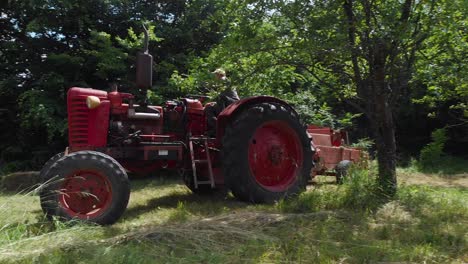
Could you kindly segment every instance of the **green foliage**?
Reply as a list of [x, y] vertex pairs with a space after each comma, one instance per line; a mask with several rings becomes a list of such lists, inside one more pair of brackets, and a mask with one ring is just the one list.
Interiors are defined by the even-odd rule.
[[440, 16], [433, 18], [431, 27], [438, 32], [428, 37], [425, 48], [419, 55], [416, 79], [427, 87], [427, 92], [419, 98], [415, 98], [414, 102], [421, 103], [425, 103], [435, 111], [431, 113], [434, 117], [437, 113], [437, 108], [448, 101], [451, 106], [452, 113], [458, 117], [466, 120], [468, 117], [467, 107], [468, 99], [468, 80], [465, 73], [468, 71], [468, 60], [466, 54], [468, 47], [468, 43], [466, 37], [468, 30], [466, 26], [468, 22], [468, 9], [463, 1], [445, 1], [440, 4]]
[[370, 150], [373, 145], [374, 145], [374, 141], [368, 138], [362, 138], [358, 140], [358, 141], [351, 144], [350, 147], [357, 148], [365, 150]]
[[428, 169], [437, 167], [437, 164], [441, 163], [442, 160], [445, 154], [444, 151], [444, 147], [447, 140], [446, 131], [445, 127], [434, 131], [431, 133], [432, 142], [426, 145], [421, 151], [419, 161], [420, 165], [422, 169]]
[[[15, 172], [20, 171], [25, 171], [30, 170], [32, 166], [31, 165], [29, 161], [22, 161], [18, 159], [10, 162], [6, 162], [3, 164], [2, 165], [0, 169], [0, 175], [4, 175], [6, 174]], [[3, 153], [7, 153], [8, 150], [4, 150]]]
[[21, 119], [20, 127], [27, 133], [34, 133], [34, 131], [47, 131], [47, 141], [50, 143], [59, 137], [63, 137], [66, 129], [66, 120], [62, 117], [64, 114], [60, 112], [65, 108], [56, 104], [54, 99], [47, 96], [44, 91], [31, 90], [22, 94], [19, 99], [19, 106], [22, 110], [19, 115]]
[[159, 94], [151, 90], [148, 90], [147, 93], [147, 98], [149, 103], [155, 105], [162, 105], [164, 101], [164, 98]]
[[325, 103], [320, 104], [316, 97], [309, 91], [305, 91], [303, 92], [298, 92], [294, 94], [289, 93], [289, 94], [279, 96], [284, 99], [291, 104], [301, 117], [303, 121], [307, 124], [312, 124], [320, 126], [330, 127], [334, 129], [339, 129], [351, 127], [354, 124], [351, 122], [362, 114], [354, 114], [347, 112], [343, 116], [339, 117], [332, 113], [333, 109]]
[[206, 76], [202, 79], [198, 77], [202, 77], [200, 76], [194, 76], [190, 75], [185, 78], [176, 71], [171, 75], [171, 77], [168, 84], [170, 89], [174, 91], [177, 91], [177, 93], [184, 94], [196, 93], [200, 89], [204, 89], [203, 84], [204, 86], [203, 80], [207, 80], [210, 76]]
[[[142, 49], [143, 45], [144, 37], [144, 33], [142, 32], [138, 35], [136, 34], [134, 29], [130, 27], [127, 31], [127, 37], [123, 39], [117, 35], [116, 40], [119, 44], [127, 49], [131, 50], [135, 50]], [[155, 30], [155, 26], [153, 25], [149, 25], [151, 26], [147, 26], [148, 33], [148, 37], [150, 41], [154, 41], [159, 42], [163, 41], [165, 39], [159, 38], [158, 38], [154, 32]]]
[[320, 104], [315, 96], [309, 91], [306, 91], [295, 94], [289, 94], [285, 97], [289, 99], [288, 101], [300, 115], [303, 121], [307, 124], [315, 124], [321, 126], [326, 126], [334, 128], [336, 124], [336, 118], [330, 111], [332, 110], [325, 103], [321, 105]]
[[89, 40], [90, 49], [84, 51], [91, 57], [89, 58], [96, 66], [95, 75], [100, 78], [104, 80], [114, 80], [119, 77], [122, 77], [127, 71], [126, 59], [128, 54], [118, 48], [114, 47], [110, 34], [104, 32], [100, 32], [92, 31], [91, 36]]
[[[85, 2], [65, 0], [61, 1], [10, 1], [2, 5], [0, 21], [0, 92], [1, 118], [0, 147], [2, 151], [16, 144], [24, 154], [22, 159], [31, 159], [33, 152], [42, 151], [47, 156], [66, 146], [65, 120], [66, 116], [65, 97], [68, 88], [74, 86], [108, 89], [110, 82], [118, 82], [123, 91], [133, 90], [135, 53], [142, 45], [142, 22], [148, 26], [150, 35], [149, 48], [154, 57], [155, 85], [149, 96], [150, 102], [160, 104], [166, 100], [192, 94], [215, 96], [211, 72], [218, 67], [224, 67], [232, 84], [242, 97], [256, 95], [272, 95], [293, 103], [305, 122], [339, 128], [358, 126], [359, 137], [369, 136], [370, 130], [360, 117], [373, 112], [364, 106], [369, 102], [375, 105], [374, 100], [368, 100], [367, 94], [359, 91], [358, 84], [372, 83], [372, 51], [380, 43], [387, 44], [383, 48], [392, 51], [385, 57], [387, 90], [382, 94], [390, 92], [395, 118], [401, 126], [417, 132], [422, 127], [446, 125], [459, 125], [454, 128], [448, 146], [466, 144], [467, 81], [466, 76], [466, 31], [467, 9], [464, 1], [412, 1], [411, 15], [406, 21], [401, 19], [404, 1], [377, 1], [366, 7], [367, 1], [354, 1], [356, 36], [354, 48], [349, 42], [347, 17], [342, 3], [334, 1], [259, 1], [184, 0], [147, 2], [138, 0]], [[423, 141], [403, 140], [399, 137], [401, 146], [418, 148]], [[357, 58], [357, 68], [361, 73], [361, 83], [355, 75], [352, 56]], [[437, 118], [429, 120], [417, 118], [428, 114]], [[369, 20], [366, 11], [374, 15]], [[425, 106], [414, 106], [415, 101]], [[418, 132], [414, 137], [425, 136]]]

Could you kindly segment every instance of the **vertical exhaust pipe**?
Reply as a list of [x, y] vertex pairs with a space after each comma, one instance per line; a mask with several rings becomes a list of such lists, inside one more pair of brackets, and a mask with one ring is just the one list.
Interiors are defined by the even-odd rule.
[[[152, 86], [152, 69], [153, 59], [152, 55], [148, 53], [149, 37], [148, 30], [143, 23], [144, 33], [144, 45], [143, 50], [137, 53], [136, 64], [136, 84], [137, 88], [143, 90], [143, 101], [139, 102], [140, 106], [146, 108], [147, 104], [147, 93], [148, 89]], [[133, 106], [133, 101], [130, 99], [128, 113], [128, 118], [133, 119], [153, 120], [157, 120], [161, 117], [160, 113], [156, 113], [136, 112]]]
[[144, 47], [142, 51], [137, 53], [136, 64], [136, 82], [137, 88], [142, 89], [146, 96], [146, 92], [152, 85], [152, 73], [153, 73], [152, 69], [153, 59], [152, 55], [148, 51], [149, 37], [148, 30], [143, 23], [144, 33]]

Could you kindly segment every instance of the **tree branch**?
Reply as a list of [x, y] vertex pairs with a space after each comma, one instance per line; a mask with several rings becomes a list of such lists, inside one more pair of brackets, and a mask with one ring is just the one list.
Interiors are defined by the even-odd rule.
[[351, 51], [351, 58], [353, 66], [354, 76], [355, 81], [359, 89], [362, 81], [361, 74], [358, 63], [358, 54], [359, 56], [356, 46], [356, 30], [355, 19], [353, 9], [353, 0], [345, 0], [343, 6], [347, 18], [348, 28], [348, 39]]
[[413, 0], [406, 0], [402, 7], [401, 17], [400, 18], [400, 22], [404, 22], [408, 21], [409, 18], [411, 14], [411, 11]]
[[358, 111], [364, 114], [368, 119], [372, 120], [374, 118], [373, 116], [369, 114], [369, 112], [365, 110], [362, 106], [355, 102], [350, 99], [343, 99], [345, 103], [346, 103], [357, 110]]

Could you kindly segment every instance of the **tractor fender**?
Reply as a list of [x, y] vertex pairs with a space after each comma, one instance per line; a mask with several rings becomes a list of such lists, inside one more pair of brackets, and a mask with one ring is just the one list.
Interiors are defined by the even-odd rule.
[[220, 146], [224, 135], [226, 127], [235, 116], [240, 113], [249, 106], [256, 104], [263, 103], [272, 103], [284, 106], [297, 116], [298, 116], [297, 112], [295, 111], [293, 107], [286, 102], [280, 99], [274, 97], [268, 96], [255, 96], [251, 97], [247, 97], [233, 103], [227, 107], [218, 115], [217, 120], [217, 141]]

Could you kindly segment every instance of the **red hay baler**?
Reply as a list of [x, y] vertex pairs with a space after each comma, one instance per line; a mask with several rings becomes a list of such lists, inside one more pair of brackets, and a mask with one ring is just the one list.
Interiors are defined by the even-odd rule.
[[345, 143], [349, 145], [348, 135], [346, 131], [342, 130], [334, 130], [328, 127], [321, 127], [314, 125], [307, 125], [307, 132], [312, 139], [312, 145], [315, 150], [315, 153], [313, 158], [315, 165], [312, 171], [312, 178], [319, 175], [330, 176], [336, 176], [337, 183], [341, 183], [351, 164], [361, 162], [363, 158], [366, 159], [367, 154], [360, 149], [346, 146]]
[[[218, 115], [214, 136], [209, 136], [205, 106], [200, 98], [186, 98], [168, 101], [163, 106], [150, 106], [143, 103], [137, 104], [132, 94], [119, 92], [116, 88], [109, 92], [94, 89], [73, 87], [67, 93], [68, 129], [69, 145], [64, 152], [54, 156], [45, 164], [40, 173], [43, 183], [40, 192], [41, 207], [48, 218], [57, 217], [63, 220], [77, 219], [102, 224], [111, 224], [118, 220], [127, 207], [130, 194], [129, 172], [140, 174], [166, 169], [177, 170], [182, 173], [185, 184], [195, 193], [205, 193], [227, 188], [240, 200], [258, 203], [271, 202], [303, 192], [310, 177], [332, 168], [344, 159], [351, 161], [357, 159], [356, 151], [340, 147], [341, 139], [337, 142], [335, 133], [329, 129], [303, 126], [296, 111], [287, 103], [274, 97], [260, 96], [246, 98], [229, 105]], [[142, 88], [151, 87], [152, 57], [145, 51], [137, 55], [137, 87]], [[311, 145], [311, 136], [316, 141]], [[317, 165], [312, 171], [314, 160]]]

